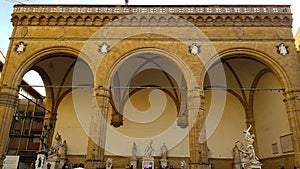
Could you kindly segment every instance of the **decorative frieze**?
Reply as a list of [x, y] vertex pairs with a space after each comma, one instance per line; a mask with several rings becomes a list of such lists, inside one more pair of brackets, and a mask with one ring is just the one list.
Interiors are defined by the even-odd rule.
[[233, 6], [112, 6], [114, 5], [108, 6], [95, 6], [87, 5], [83, 6], [77, 5], [79, 6], [70, 5], [72, 6], [64, 5], [47, 5], [49, 6], [41, 5], [15, 5], [14, 9], [14, 13], [82, 13], [89, 13], [104, 14], [102, 13], [111, 14], [171, 14], [192, 14], [190, 13], [197, 14], [218, 14], [222, 13], [227, 14], [284, 14], [290, 14], [291, 12], [289, 6], [256, 6], [250, 5], [240, 6], [235, 5]]
[[13, 25], [54, 25], [78, 25], [99, 26], [107, 24], [114, 25], [136, 26], [145, 25], [183, 26], [187, 24], [193, 24], [197, 26], [211, 26], [215, 25], [230, 26], [234, 25], [257, 26], [285, 26], [290, 27], [292, 23], [292, 16], [289, 6], [138, 6], [89, 6], [59, 5], [58, 6], [52, 5], [44, 6], [46, 5], [15, 5], [12, 20]]

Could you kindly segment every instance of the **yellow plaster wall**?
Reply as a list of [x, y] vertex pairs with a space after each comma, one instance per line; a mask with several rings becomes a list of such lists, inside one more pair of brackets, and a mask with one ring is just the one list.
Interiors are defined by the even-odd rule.
[[[268, 91], [261, 91], [255, 93], [254, 100], [254, 116], [256, 128], [256, 138], [258, 145], [258, 154], [260, 158], [274, 157], [275, 156], [283, 155], [280, 144], [280, 136], [282, 136], [290, 133], [289, 125], [286, 110], [283, 102], [284, 98], [281, 92], [273, 91], [274, 92]], [[258, 84], [258, 88], [280, 88], [282, 87], [277, 79], [274, 74], [268, 73], [262, 77]], [[279, 153], [277, 154], [273, 154], [272, 149], [272, 144], [277, 142]]]
[[[144, 150], [151, 139], [153, 140], [154, 156], [160, 156], [161, 151], [160, 148], [163, 144], [164, 141], [168, 149], [168, 156], [181, 157], [189, 157], [189, 152], [188, 129], [182, 129], [177, 126], [177, 111], [174, 103], [169, 96], [158, 90], [154, 90], [142, 90], [131, 96], [130, 101], [126, 102], [124, 110], [123, 126], [118, 128], [114, 128], [108, 125], [108, 129], [106, 141], [106, 154], [111, 155], [115, 154], [128, 157], [132, 155], [132, 145], [134, 141], [137, 146], [137, 156], [141, 158], [144, 154]], [[111, 118], [109, 114], [109, 122]], [[117, 145], [123, 145], [121, 146], [115, 146]]]
[[[246, 127], [245, 122], [245, 114], [242, 106], [238, 99], [231, 94], [227, 94], [226, 103], [222, 117], [218, 124], [208, 124], [211, 125], [218, 125], [216, 129], [213, 134], [209, 137], [207, 142], [210, 153], [210, 158], [233, 158], [232, 153], [232, 149], [234, 146], [236, 141], [244, 141], [244, 136], [243, 131]], [[206, 112], [208, 110], [210, 103], [210, 94], [207, 90], [205, 93], [205, 97], [207, 101]]]
[[62, 135], [62, 139], [67, 141], [68, 147], [68, 155], [79, 155], [86, 154], [87, 147], [88, 141], [88, 137], [90, 118], [90, 114], [92, 111], [92, 101], [91, 103], [92, 89], [78, 89], [66, 95], [60, 104], [57, 113], [57, 120], [55, 128], [55, 133], [57, 132]]
[[300, 49], [300, 29], [299, 27], [297, 34], [296, 32], [295, 41], [295, 45], [298, 52]]

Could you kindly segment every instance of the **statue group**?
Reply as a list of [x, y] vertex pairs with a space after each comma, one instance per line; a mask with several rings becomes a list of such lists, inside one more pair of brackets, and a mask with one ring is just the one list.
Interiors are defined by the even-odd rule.
[[151, 139], [148, 145], [147, 145], [144, 151], [144, 157], [151, 158], [153, 156], [153, 152], [155, 151], [153, 147], [152, 146], [153, 142]]
[[[153, 140], [150, 140], [146, 147], [145, 146], [143, 157], [142, 156], [143, 162], [143, 168], [153, 168], [154, 166], [154, 153], [155, 149], [153, 147]], [[165, 143], [163, 143], [161, 147], [160, 145], [161, 155], [161, 159], [160, 161], [162, 169], [167, 167], [167, 151], [168, 153], [167, 147]], [[132, 156], [130, 162], [130, 168], [135, 169], [137, 165], [137, 147], [136, 143], [133, 143], [132, 148]]]
[[49, 158], [58, 158], [58, 157], [62, 158], [66, 158], [67, 150], [68, 149], [67, 145], [66, 140], [62, 141], [61, 135], [58, 133], [56, 133], [55, 140], [50, 148], [49, 155], [48, 153]]
[[46, 124], [44, 127], [43, 133], [41, 138], [42, 148], [42, 149], [37, 152], [37, 159], [35, 163], [35, 168], [37, 169], [41, 169], [45, 168], [46, 165], [48, 169], [49, 168], [52, 168], [51, 165], [51, 164], [55, 164], [53, 167], [58, 166], [60, 166], [60, 163], [64, 163], [66, 159], [66, 156], [68, 148], [67, 145], [66, 140], [62, 141], [62, 138], [60, 134], [58, 133], [56, 133], [54, 141], [48, 152], [48, 150], [47, 137], [50, 131], [53, 127], [51, 123], [50, 122], [49, 128]]
[[[235, 169], [239, 169], [241, 168], [240, 163], [245, 168], [244, 166], [253, 166], [253, 165], [257, 167], [258, 165], [260, 168], [261, 164], [259, 161], [259, 158], [256, 156], [254, 146], [253, 146], [255, 135], [250, 133], [250, 130], [252, 126], [250, 124], [250, 127], [246, 130], [242, 131], [244, 132], [244, 137], [246, 141], [246, 142], [245, 146], [242, 142], [238, 141], [236, 142], [234, 147], [233, 149], [233, 153], [234, 159]], [[240, 145], [237, 144], [240, 143]]]

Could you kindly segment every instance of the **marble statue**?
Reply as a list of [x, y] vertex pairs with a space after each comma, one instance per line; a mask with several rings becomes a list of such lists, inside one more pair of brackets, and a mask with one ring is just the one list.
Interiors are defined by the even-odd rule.
[[132, 159], [136, 159], [137, 157], [137, 147], [135, 142], [134, 141], [132, 148]]
[[185, 161], [183, 159], [181, 162], [181, 169], [187, 169], [187, 165]]
[[163, 145], [161, 147], [161, 159], [167, 159], [167, 148], [164, 142]]
[[241, 161], [241, 155], [240, 150], [237, 144], [239, 142], [238, 140], [235, 144], [234, 148], [231, 150], [233, 151], [234, 163], [240, 163]]
[[17, 50], [16, 48], [17, 53], [21, 53], [25, 51], [25, 46], [24, 42], [20, 42], [17, 46]]
[[61, 145], [60, 144], [58, 155], [59, 153], [60, 158], [66, 158], [67, 153], [68, 149], [68, 147], [65, 139]]
[[152, 157], [154, 150], [154, 148], [152, 146], [153, 141], [151, 139], [150, 141], [146, 148], [145, 149], [144, 153], [144, 157]]
[[112, 160], [112, 158], [108, 158], [106, 161], [106, 169], [111, 169], [112, 167], [112, 163], [113, 165]]
[[62, 145], [62, 140], [61, 135], [57, 132], [55, 137], [55, 141], [54, 142], [50, 148], [49, 154], [49, 158], [54, 158], [58, 157], [58, 153], [61, 145]]
[[288, 50], [286, 46], [282, 43], [278, 46], [278, 53], [284, 56], [288, 54]]
[[242, 151], [242, 156], [241, 161], [245, 163], [258, 164], [260, 164], [258, 157], [256, 156], [253, 144], [255, 135], [250, 133], [250, 130], [252, 126], [250, 125], [248, 129], [243, 131], [245, 135], [246, 144], [244, 147], [243, 143], [240, 148], [241, 153]]
[[194, 43], [188, 48], [190, 48], [189, 51], [191, 54], [196, 55], [200, 54], [200, 47], [198, 46]]
[[98, 51], [100, 54], [107, 54], [109, 51], [109, 47], [104, 41], [101, 47], [100, 45]]
[[38, 154], [37, 159], [35, 162], [35, 169], [43, 169], [46, 163], [46, 156], [43, 154]]

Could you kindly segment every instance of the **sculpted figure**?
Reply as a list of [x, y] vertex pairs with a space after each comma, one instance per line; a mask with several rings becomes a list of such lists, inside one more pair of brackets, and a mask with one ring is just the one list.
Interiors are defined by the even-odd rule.
[[167, 159], [167, 148], [164, 142], [163, 145], [161, 147], [161, 158], [163, 159]]
[[65, 139], [64, 142], [60, 145], [59, 152], [60, 153], [58, 153], [61, 158], [65, 158], [67, 154], [68, 147]]
[[110, 158], [108, 158], [106, 162], [106, 169], [111, 169], [112, 167], [112, 159]]
[[132, 148], [132, 159], [136, 159], [137, 157], [137, 147], [135, 142], [134, 141]]
[[152, 146], [153, 141], [151, 140], [145, 149], [144, 153], [144, 157], [152, 157], [153, 151], [154, 153], [154, 148]]
[[49, 157], [54, 158], [52, 157], [56, 157], [58, 156], [58, 152], [60, 147], [62, 144], [62, 139], [60, 134], [58, 133], [56, 133], [55, 140], [50, 149], [49, 156]]

